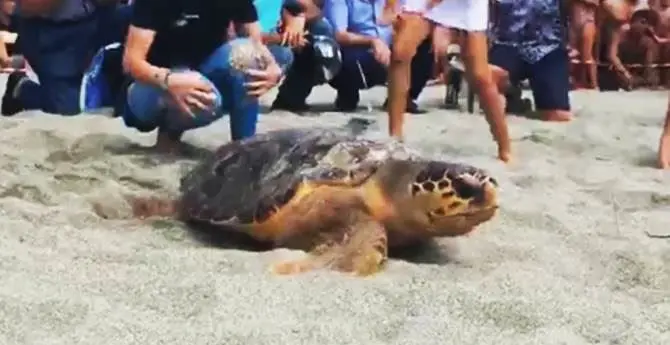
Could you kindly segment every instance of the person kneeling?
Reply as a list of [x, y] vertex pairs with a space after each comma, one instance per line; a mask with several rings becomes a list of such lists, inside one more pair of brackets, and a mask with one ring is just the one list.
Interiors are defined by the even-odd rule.
[[[326, 17], [335, 29], [337, 42], [341, 45], [342, 55], [342, 67], [340, 73], [329, 83], [338, 91], [335, 105], [338, 111], [354, 111], [357, 107], [359, 100], [359, 90], [366, 89], [386, 83], [391, 61], [391, 50], [399, 47], [390, 47], [393, 40], [393, 28], [390, 22], [385, 22], [384, 13], [385, 1], [348, 1], [326, 0], [324, 6], [324, 10]], [[408, 89], [402, 91], [409, 94], [401, 108], [405, 111], [414, 114], [425, 113], [416, 105], [416, 100], [426, 85], [432, 74], [433, 68], [433, 56], [431, 52], [431, 40], [427, 35], [422, 37], [421, 42], [417, 43], [417, 48], [409, 58], [410, 62], [411, 75]]]
[[320, 85], [329, 81], [338, 73], [341, 66], [340, 51], [339, 46], [334, 39], [334, 31], [331, 25], [322, 15], [320, 7], [312, 0], [284, 0], [280, 22], [275, 33], [265, 34], [266, 42], [279, 43], [290, 46], [294, 54], [294, 61], [283, 82], [279, 87], [277, 96], [272, 105], [272, 110], [284, 110], [299, 113], [306, 112], [310, 109], [306, 101], [314, 86]]
[[[259, 106], [257, 98], [279, 83], [283, 71], [292, 62], [292, 54], [282, 49], [268, 49], [262, 42], [261, 28], [258, 22], [258, 14], [252, 0], [195, 2], [187, 0], [170, 1], [156, 0], [136, 0], [125, 49], [123, 63], [126, 70], [135, 81], [128, 87], [126, 103], [122, 115], [126, 124], [146, 133], [158, 128], [157, 149], [164, 151], [173, 151], [177, 149], [182, 134], [187, 130], [205, 126], [222, 117], [225, 111], [230, 113], [231, 139], [238, 140], [255, 135]], [[231, 52], [234, 44], [243, 43], [237, 40], [250, 40], [262, 50], [266, 61], [270, 62], [265, 69], [238, 71], [231, 65]], [[227, 43], [228, 31], [231, 22], [240, 25], [244, 32], [250, 38], [239, 38]]]
[[566, 30], [561, 11], [564, 11], [559, 0], [550, 0], [536, 1], [500, 0], [495, 3], [496, 8], [492, 30], [493, 44], [489, 52], [489, 61], [508, 72], [512, 86], [524, 79], [529, 79], [536, 107], [543, 121], [568, 121], [572, 119], [569, 96], [570, 87], [569, 76], [569, 58], [564, 42], [563, 34]]

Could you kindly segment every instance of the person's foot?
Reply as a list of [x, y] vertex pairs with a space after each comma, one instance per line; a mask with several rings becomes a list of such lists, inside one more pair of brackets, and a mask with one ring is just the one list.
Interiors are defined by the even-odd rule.
[[418, 115], [421, 114], [426, 114], [428, 111], [419, 107], [417, 103], [414, 101], [409, 101], [406, 110], [407, 113]]
[[511, 163], [512, 157], [511, 150], [507, 149], [499, 149], [498, 152], [498, 159], [503, 162], [506, 163]]
[[571, 112], [567, 111], [559, 110], [556, 110], [552, 111], [540, 111], [540, 119], [549, 122], [566, 122], [571, 121], [573, 117]]
[[[409, 100], [405, 110], [407, 113], [414, 114], [423, 114], [427, 113], [427, 111], [423, 109], [421, 109], [415, 101]], [[383, 105], [383, 109], [387, 109], [388, 103], [388, 99], [384, 101]]]
[[291, 112], [299, 114], [307, 112], [311, 109], [305, 102], [299, 103], [294, 103], [283, 101], [279, 99], [276, 99], [271, 106], [271, 110], [278, 110]]
[[527, 98], [513, 99], [515, 98], [505, 98], [505, 112], [509, 114], [522, 115], [530, 114], [533, 110], [532, 102]]
[[360, 98], [358, 91], [355, 92], [357, 93], [344, 96], [339, 92], [338, 93], [335, 102], [335, 107], [338, 112], [353, 112], [357, 109]]
[[18, 90], [21, 84], [26, 80], [27, 80], [27, 76], [25, 72], [14, 72], [9, 75], [6, 86], [6, 89], [2, 99], [2, 103], [0, 109], [0, 113], [4, 116], [12, 116], [24, 110], [25, 109], [18, 96]]
[[180, 135], [175, 135], [159, 129], [156, 142], [153, 149], [160, 153], [167, 154], [180, 154], [182, 146], [181, 144]]
[[658, 161], [657, 163], [659, 168], [665, 170], [670, 169], [670, 133], [664, 134], [661, 137], [659, 145], [658, 157]]

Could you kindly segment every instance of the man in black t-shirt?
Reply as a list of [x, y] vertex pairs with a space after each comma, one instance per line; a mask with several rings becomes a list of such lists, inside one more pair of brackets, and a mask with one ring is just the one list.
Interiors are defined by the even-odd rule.
[[[256, 98], [265, 93], [279, 82], [283, 71], [292, 61], [291, 49], [276, 46], [269, 49], [262, 44], [262, 36], [257, 13], [252, 0], [134, 0], [134, 11], [124, 53], [124, 67], [134, 80], [128, 91], [127, 105], [123, 112], [125, 123], [142, 131], [151, 131], [158, 128], [157, 148], [170, 151], [176, 148], [182, 134], [187, 130], [208, 125], [229, 111], [231, 135], [233, 141], [255, 135], [259, 106]], [[247, 70], [246, 76], [236, 72], [230, 65], [231, 42], [227, 42], [228, 30], [231, 23], [241, 28], [248, 38], [239, 38], [255, 41], [271, 63], [265, 70]]]

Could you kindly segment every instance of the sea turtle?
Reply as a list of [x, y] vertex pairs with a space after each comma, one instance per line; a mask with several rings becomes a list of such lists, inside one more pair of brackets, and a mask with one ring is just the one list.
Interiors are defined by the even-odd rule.
[[272, 271], [279, 274], [288, 274], [326, 267], [363, 276], [378, 272], [386, 260], [388, 249], [411, 244], [437, 237], [451, 237], [467, 234], [478, 225], [491, 219], [497, 210], [497, 182], [483, 171], [471, 166], [444, 161], [423, 159], [400, 142], [384, 142], [358, 138], [351, 133], [316, 129], [289, 129], [273, 131], [223, 145], [210, 157], [197, 166], [181, 180], [180, 195], [176, 200], [168, 201], [151, 198], [138, 198], [131, 200], [134, 216], [141, 218], [152, 216], [175, 216], [186, 222], [203, 222], [220, 230], [246, 234], [255, 240], [272, 246], [308, 251], [306, 258], [275, 264]]

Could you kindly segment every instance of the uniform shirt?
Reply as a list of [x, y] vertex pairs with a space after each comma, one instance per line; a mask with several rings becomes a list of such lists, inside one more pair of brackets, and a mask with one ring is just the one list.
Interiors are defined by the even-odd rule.
[[561, 15], [561, 0], [496, 0], [496, 7], [493, 26], [490, 30], [493, 44], [513, 46], [517, 48], [520, 55], [528, 63], [535, 63], [551, 52], [565, 44], [565, 34], [566, 30]]
[[[52, 12], [47, 15], [39, 15], [37, 17], [47, 19], [54, 22], [64, 22], [77, 21], [86, 18], [94, 12], [96, 5], [94, 0], [65, 0], [60, 2], [58, 6]], [[21, 17], [21, 1], [16, 1], [16, 13]], [[34, 16], [30, 15], [27, 17], [36, 17]]]
[[163, 67], [172, 67], [179, 66], [196, 68], [220, 46], [226, 42], [229, 24], [233, 22], [237, 24], [243, 24], [252, 23], [258, 21], [258, 15], [252, 0], [134, 0], [134, 6], [131, 24], [136, 27], [155, 31], [156, 34], [147, 57], [149, 63]]
[[376, 37], [390, 45], [392, 40], [392, 27], [389, 25], [380, 25], [379, 20], [382, 15], [383, 8], [385, 4], [385, 0], [325, 0], [323, 8], [324, 15], [336, 31], [344, 31], [371, 37]]

